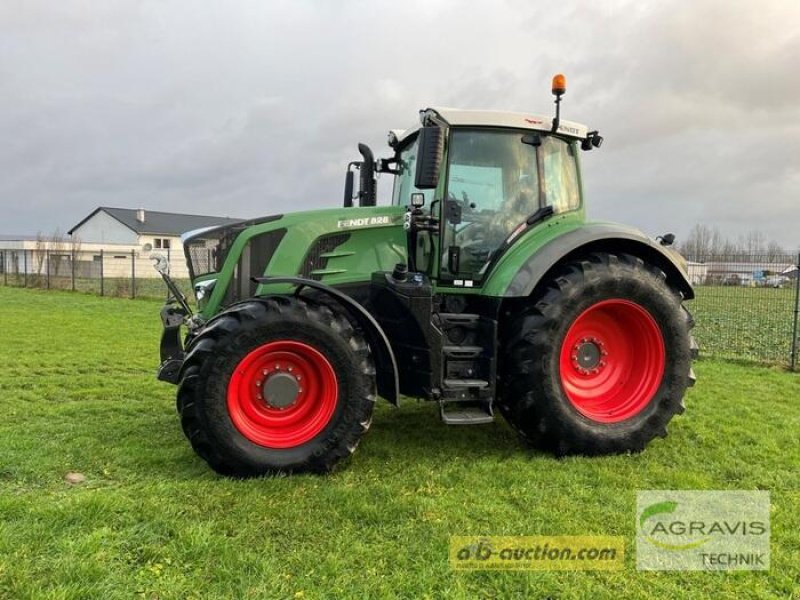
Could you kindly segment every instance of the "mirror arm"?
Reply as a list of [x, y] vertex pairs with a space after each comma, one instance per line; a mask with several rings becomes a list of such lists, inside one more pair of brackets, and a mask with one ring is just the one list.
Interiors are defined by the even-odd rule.
[[382, 158], [377, 161], [377, 167], [376, 171], [379, 173], [387, 173], [397, 175], [401, 173], [401, 169], [393, 169], [390, 165], [399, 163], [399, 159], [396, 157], [392, 158]]

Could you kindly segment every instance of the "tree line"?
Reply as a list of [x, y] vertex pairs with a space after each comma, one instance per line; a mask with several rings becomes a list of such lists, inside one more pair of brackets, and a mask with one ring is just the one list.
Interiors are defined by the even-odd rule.
[[702, 224], [695, 224], [684, 241], [676, 244], [677, 248], [687, 260], [700, 262], [718, 260], [746, 262], [755, 259], [766, 262], [789, 262], [794, 259], [786, 249], [774, 240], [769, 240], [763, 232], [753, 230], [743, 235], [733, 238], [723, 235], [717, 227], [712, 227]]

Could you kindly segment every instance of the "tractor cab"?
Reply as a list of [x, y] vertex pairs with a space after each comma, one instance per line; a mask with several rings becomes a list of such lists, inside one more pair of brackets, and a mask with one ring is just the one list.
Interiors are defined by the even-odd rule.
[[412, 207], [407, 222], [409, 233], [409, 260], [415, 268], [445, 284], [473, 287], [478, 285], [506, 248], [526, 229], [554, 214], [583, 210], [577, 153], [579, 142], [587, 138], [587, 127], [574, 123], [560, 122], [557, 131], [552, 130], [552, 121], [532, 115], [436, 108], [422, 111], [422, 127], [389, 138], [395, 150], [393, 205]]

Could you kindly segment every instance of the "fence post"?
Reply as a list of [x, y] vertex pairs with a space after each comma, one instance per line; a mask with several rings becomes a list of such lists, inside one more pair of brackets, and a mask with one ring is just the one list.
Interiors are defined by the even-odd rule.
[[100, 251], [100, 295], [104, 297], [104, 251], [102, 248]]
[[8, 266], [7, 264], [6, 249], [2, 250], [3, 264], [4, 285], [7, 285], [7, 274]]
[[132, 278], [131, 287], [131, 299], [135, 299], [136, 293], [136, 285], [135, 262], [135, 252], [132, 248], [131, 253], [131, 260], [132, 258], [131, 267], [131, 280]]
[[795, 305], [794, 312], [793, 333], [791, 357], [791, 363], [790, 367], [792, 371], [796, 370], [798, 358], [798, 322], [800, 315], [800, 253], [798, 253], [795, 274]]
[[28, 283], [28, 279], [27, 275], [28, 269], [27, 262], [28, 264], [27, 255], [27, 250], [23, 248], [23, 279], [24, 285], [23, 287], [27, 288]]
[[46, 289], [49, 290], [50, 288], [50, 251], [46, 249], [45, 253], [46, 269]]
[[76, 288], [75, 275], [75, 251], [74, 246], [71, 250], [71, 288], [74, 293]]

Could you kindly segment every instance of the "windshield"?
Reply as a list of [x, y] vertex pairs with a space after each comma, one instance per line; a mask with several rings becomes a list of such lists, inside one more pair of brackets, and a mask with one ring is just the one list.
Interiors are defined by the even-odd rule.
[[558, 213], [580, 207], [580, 194], [573, 146], [557, 137], [542, 136], [540, 145], [522, 142], [524, 133], [516, 131], [454, 129], [451, 134], [448, 157], [447, 199], [444, 208], [442, 275], [476, 281], [481, 278], [493, 255], [519, 226], [540, 207], [551, 204]]

